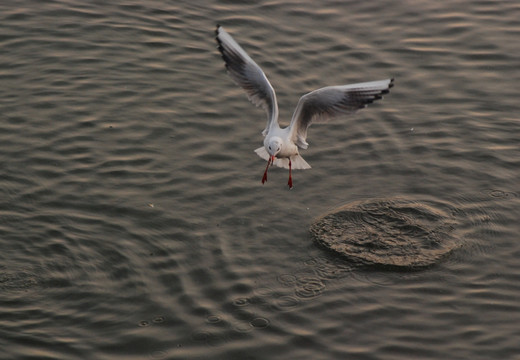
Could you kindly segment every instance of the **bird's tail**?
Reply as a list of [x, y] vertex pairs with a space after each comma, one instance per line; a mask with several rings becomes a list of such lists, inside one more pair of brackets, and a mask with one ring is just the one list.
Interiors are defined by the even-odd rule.
[[[291, 169], [309, 169], [312, 167], [298, 154], [291, 157]], [[276, 158], [273, 164], [279, 167], [289, 169], [289, 158]], [[269, 154], [263, 146], [255, 150], [258, 156], [267, 161], [269, 160]]]

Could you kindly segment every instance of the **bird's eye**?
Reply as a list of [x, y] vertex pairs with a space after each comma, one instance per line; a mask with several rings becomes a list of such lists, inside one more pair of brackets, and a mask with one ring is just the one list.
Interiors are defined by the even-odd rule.
[[271, 150], [271, 146], [269, 146], [269, 150]]

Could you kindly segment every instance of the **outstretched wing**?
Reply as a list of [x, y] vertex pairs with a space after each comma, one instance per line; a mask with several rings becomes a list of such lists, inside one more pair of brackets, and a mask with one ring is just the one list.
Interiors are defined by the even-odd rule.
[[308, 127], [314, 122], [324, 122], [337, 117], [353, 113], [376, 100], [381, 99], [383, 94], [386, 94], [393, 85], [393, 79], [346, 85], [325, 87], [311, 92], [301, 97], [293, 115], [290, 126], [290, 138], [300, 147], [305, 149], [309, 146], [306, 141]]
[[232, 37], [219, 25], [217, 25], [216, 34], [216, 39], [218, 43], [218, 48], [221, 53], [226, 65], [228, 72], [231, 77], [238, 85], [244, 89], [250, 101], [257, 106], [259, 106], [266, 110], [268, 119], [266, 128], [263, 132], [264, 137], [266, 135], [270, 126], [273, 121], [277, 122], [278, 114], [278, 107], [275, 92], [261, 68], [257, 65]]

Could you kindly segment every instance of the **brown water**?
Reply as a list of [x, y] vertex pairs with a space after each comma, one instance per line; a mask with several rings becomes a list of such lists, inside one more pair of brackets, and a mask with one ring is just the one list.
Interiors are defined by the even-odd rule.
[[[0, 289], [0, 359], [380, 359], [511, 359], [520, 354], [520, 241], [519, 159], [520, 3], [513, 1], [363, 1], [303, 1], [240, 2], [146, 1], [139, 2], [58, 0], [54, 1], [3, 1], [0, 5]], [[363, 269], [316, 246], [307, 230], [314, 220], [326, 211], [357, 201], [403, 197], [411, 201], [445, 204], [456, 215], [458, 249], [432, 267], [412, 272]], [[308, 134], [309, 149], [301, 153], [313, 169], [293, 172], [294, 189], [287, 190], [287, 171], [274, 168], [266, 185], [260, 184], [265, 163], [252, 151], [261, 145], [265, 114], [251, 105], [226, 74], [214, 40], [215, 23], [221, 23], [263, 68], [278, 94], [282, 122], [288, 122], [299, 96], [318, 87], [396, 77], [392, 93], [353, 117], [325, 125], [313, 125]]]

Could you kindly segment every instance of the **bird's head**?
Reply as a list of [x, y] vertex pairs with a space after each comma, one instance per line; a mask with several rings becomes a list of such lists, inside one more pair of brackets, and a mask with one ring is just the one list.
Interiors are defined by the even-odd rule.
[[267, 144], [267, 150], [271, 157], [274, 157], [278, 155], [282, 148], [282, 139], [278, 137], [272, 137]]

